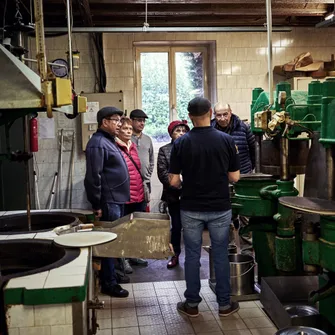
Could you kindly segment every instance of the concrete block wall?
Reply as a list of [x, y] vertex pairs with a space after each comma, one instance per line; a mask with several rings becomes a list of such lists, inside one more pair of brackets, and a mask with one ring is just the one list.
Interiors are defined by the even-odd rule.
[[[248, 120], [252, 88], [261, 87], [267, 90], [268, 83], [267, 50], [267, 34], [262, 32], [252, 33], [227, 33], [172, 33], [128, 33], [118, 34], [108, 33], [104, 34], [104, 54], [106, 65], [108, 91], [124, 91], [125, 97], [125, 109], [130, 110], [137, 108], [135, 98], [135, 90], [134, 86], [135, 78], [135, 52], [133, 42], [146, 41], [216, 41], [217, 95], [219, 101], [224, 101], [230, 104], [234, 112], [244, 119]], [[273, 33], [273, 65], [280, 65], [292, 60], [302, 52], [310, 51], [314, 59], [329, 60], [334, 50], [335, 42], [333, 38], [333, 29], [293, 28], [292, 32]]]
[[[72, 132], [75, 131], [76, 137], [75, 146], [73, 187], [72, 202], [72, 207], [77, 208], [90, 209], [90, 205], [87, 200], [83, 183], [86, 169], [85, 162], [85, 155], [81, 148], [81, 123], [80, 116], [73, 120], [67, 118], [64, 114], [54, 112], [55, 134], [55, 139], [39, 139], [39, 151], [34, 156], [35, 170], [38, 176], [38, 186], [41, 209], [46, 208], [50, 197], [55, 172], [59, 172], [59, 158], [60, 136], [61, 129], [63, 129], [64, 139], [62, 165], [61, 199], [59, 204], [57, 191], [52, 208], [68, 208], [69, 200], [69, 196], [68, 192], [69, 184], [68, 180], [70, 171], [70, 167], [72, 136]], [[90, 35], [86, 34], [74, 35], [73, 36], [73, 50], [80, 50], [80, 69], [74, 71], [75, 85], [76, 92], [94, 92], [95, 88], [94, 68], [92, 63], [91, 52]], [[46, 38], [47, 61], [51, 61], [58, 58], [66, 59], [67, 43], [67, 35], [53, 38]], [[34, 38], [29, 40], [30, 45], [31, 57], [34, 58], [36, 49]], [[39, 118], [46, 117], [45, 113], [39, 113]], [[37, 66], [32, 66], [35, 70]]]
[[[137, 107], [135, 97], [135, 49], [132, 43], [140, 41], [216, 41], [217, 94], [218, 100], [230, 103], [232, 110], [242, 118], [248, 119], [251, 100], [251, 90], [256, 87], [262, 87], [267, 91], [267, 40], [266, 33], [119, 33], [107, 33], [103, 35], [104, 54], [107, 78], [107, 92], [114, 92], [122, 90], [124, 94], [124, 107], [128, 112]], [[333, 36], [333, 29], [293, 28], [292, 32], [273, 33], [273, 59], [274, 65], [280, 65], [293, 59], [302, 52], [310, 51], [314, 59], [329, 60], [334, 50], [335, 42]], [[40, 140], [40, 152], [36, 154], [37, 165], [40, 175], [39, 186], [41, 201], [44, 205], [50, 192], [53, 174], [58, 162], [58, 138], [54, 140]], [[80, 146], [80, 120], [65, 120], [61, 114], [55, 117], [56, 133], [62, 128], [69, 130], [76, 129], [77, 139], [75, 167], [75, 187], [73, 204], [78, 207], [89, 209], [89, 205], [84, 194], [83, 181], [85, 170], [85, 158]], [[75, 34], [73, 40], [73, 48], [80, 50], [81, 60], [80, 70], [75, 73], [77, 91], [94, 92], [95, 84], [88, 34]], [[66, 36], [46, 39], [49, 60], [64, 57], [67, 49], [67, 43]], [[154, 171], [152, 202], [152, 209], [157, 211], [161, 190], [161, 186]], [[68, 169], [68, 158], [64, 158], [64, 180]], [[62, 187], [64, 199], [66, 186], [65, 181]], [[31, 40], [31, 50], [36, 48], [33, 40]], [[155, 149], [157, 158], [158, 145]]]

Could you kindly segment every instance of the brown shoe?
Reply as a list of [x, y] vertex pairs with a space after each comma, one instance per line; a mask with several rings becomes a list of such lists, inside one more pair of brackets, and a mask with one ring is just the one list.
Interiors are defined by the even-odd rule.
[[186, 300], [185, 302], [178, 302], [177, 304], [177, 308], [178, 312], [179, 312], [186, 315], [190, 317], [195, 317], [199, 316], [199, 312], [198, 307], [191, 307], [187, 304]]
[[179, 263], [179, 256], [177, 255], [173, 256], [172, 257], [169, 262], [168, 261], [167, 268], [170, 269], [176, 267]]
[[220, 310], [219, 308], [219, 316], [222, 317], [226, 317], [236, 312], [240, 309], [239, 303], [237, 302], [231, 302], [230, 308], [224, 310]]

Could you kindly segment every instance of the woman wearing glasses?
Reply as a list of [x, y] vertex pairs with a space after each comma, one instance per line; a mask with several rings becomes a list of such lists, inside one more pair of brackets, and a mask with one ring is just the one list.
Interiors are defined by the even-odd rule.
[[[144, 212], [146, 207], [145, 193], [141, 171], [141, 164], [136, 145], [130, 140], [133, 132], [132, 122], [130, 118], [126, 117], [122, 117], [120, 121], [120, 129], [116, 138], [116, 142], [122, 153], [126, 162], [128, 169], [130, 180], [130, 201], [125, 204], [124, 209], [124, 215], [126, 215], [135, 212]], [[121, 265], [126, 273], [132, 273], [133, 271], [128, 261], [123, 259]], [[139, 259], [130, 259], [130, 263], [147, 265], [146, 261], [139, 262]]]

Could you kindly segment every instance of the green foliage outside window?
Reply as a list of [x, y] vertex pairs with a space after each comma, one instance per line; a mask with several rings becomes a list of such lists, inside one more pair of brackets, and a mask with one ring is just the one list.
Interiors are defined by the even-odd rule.
[[[169, 114], [170, 110], [169, 99], [169, 84], [168, 57], [168, 53], [141, 53], [141, 60], [142, 86], [142, 109], [145, 111], [149, 118], [146, 125], [145, 132], [158, 141], [164, 141], [168, 139], [167, 129], [169, 122]], [[203, 58], [201, 52], [176, 52], [176, 70], [177, 110], [179, 119], [187, 119], [189, 123], [187, 108], [188, 102], [196, 96], [203, 96]]]

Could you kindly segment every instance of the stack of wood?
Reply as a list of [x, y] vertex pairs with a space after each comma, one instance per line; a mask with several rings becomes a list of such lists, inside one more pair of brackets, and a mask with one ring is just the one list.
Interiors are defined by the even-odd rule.
[[329, 76], [335, 76], [335, 67], [334, 54], [331, 55], [331, 59], [329, 62], [325, 61], [320, 61], [318, 60], [314, 61], [309, 51], [297, 56], [294, 60], [283, 65], [275, 66], [274, 69], [274, 73], [283, 76], [288, 79], [294, 77], [303, 77], [322, 78]]

